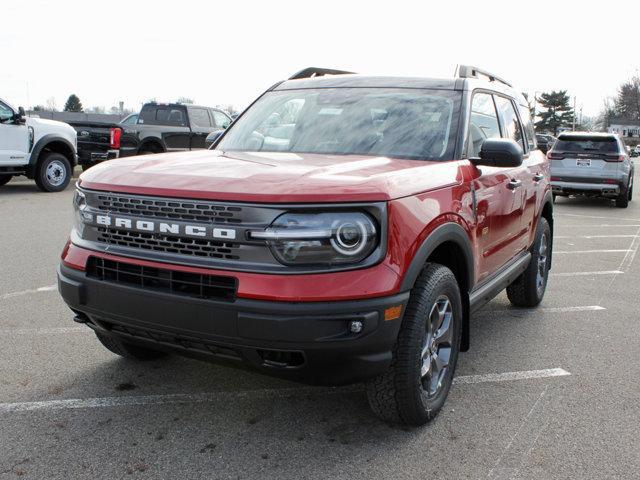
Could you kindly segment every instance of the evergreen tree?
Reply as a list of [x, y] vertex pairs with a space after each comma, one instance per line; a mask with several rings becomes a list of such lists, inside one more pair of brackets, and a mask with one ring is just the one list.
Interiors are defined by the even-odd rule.
[[565, 89], [560, 91], [552, 91], [548, 93], [544, 93], [539, 97], [538, 101], [543, 109], [538, 115], [539, 121], [534, 124], [539, 131], [548, 131], [556, 135], [561, 127], [570, 127], [573, 121], [574, 115], [573, 109], [570, 105], [570, 98]]
[[83, 112], [83, 107], [80, 101], [79, 97], [72, 93], [68, 98], [66, 102], [64, 107], [64, 111], [71, 112]]

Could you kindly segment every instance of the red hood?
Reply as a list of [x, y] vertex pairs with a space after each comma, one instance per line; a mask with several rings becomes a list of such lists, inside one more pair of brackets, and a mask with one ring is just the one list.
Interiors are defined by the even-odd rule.
[[397, 160], [384, 157], [259, 152], [255, 153], [200, 150], [192, 152], [169, 153], [125, 158], [102, 163], [81, 174], [80, 181], [84, 188], [100, 190], [184, 198], [253, 202], [296, 203], [326, 202], [385, 201], [461, 182], [459, 162], [433, 162], [409, 160]]

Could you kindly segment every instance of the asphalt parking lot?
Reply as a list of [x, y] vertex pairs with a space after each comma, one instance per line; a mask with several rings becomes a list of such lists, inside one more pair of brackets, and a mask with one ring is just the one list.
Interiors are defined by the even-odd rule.
[[559, 199], [555, 211], [555, 253], [552, 273], [543, 305], [535, 311], [512, 309], [503, 293], [472, 319], [472, 349], [459, 357], [457, 381], [440, 416], [428, 426], [418, 429], [391, 428], [370, 414], [362, 388], [312, 388], [179, 357], [137, 364], [116, 357], [99, 344], [89, 329], [76, 324], [55, 290], [55, 269], [71, 223], [72, 186], [60, 194], [41, 194], [32, 182], [13, 182], [0, 191], [0, 479], [89, 478], [217, 479], [254, 478], [518, 478], [639, 478], [640, 462], [638, 427], [640, 416], [640, 327], [637, 316], [640, 278], [640, 201], [635, 200], [626, 211], [601, 200]]

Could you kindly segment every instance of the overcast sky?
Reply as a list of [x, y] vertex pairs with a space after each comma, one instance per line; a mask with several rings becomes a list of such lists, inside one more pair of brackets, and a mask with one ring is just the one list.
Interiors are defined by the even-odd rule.
[[620, 83], [636, 73], [640, 66], [639, 1], [631, 1], [597, 2], [551, 1], [444, 1], [440, 2], [374, 1], [222, 1], [60, 0], [0, 0], [0, 96], [16, 106], [43, 104], [52, 96], [60, 109], [71, 92], [77, 94], [85, 107], [99, 106], [110, 107], [123, 100], [127, 108], [136, 109], [146, 100], [173, 101], [184, 95], [203, 105], [230, 104], [242, 108], [275, 82], [306, 66], [334, 67], [368, 74], [403, 75], [433, 77], [451, 76], [457, 63], [478, 65], [508, 79], [526, 93], [566, 88], [588, 115], [599, 112], [604, 97], [614, 95]]

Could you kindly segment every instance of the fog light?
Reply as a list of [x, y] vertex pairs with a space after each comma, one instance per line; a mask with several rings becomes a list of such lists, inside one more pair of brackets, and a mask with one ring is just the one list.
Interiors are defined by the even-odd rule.
[[349, 327], [350, 332], [356, 334], [362, 332], [364, 326], [362, 321], [358, 320], [354, 320], [350, 322]]

